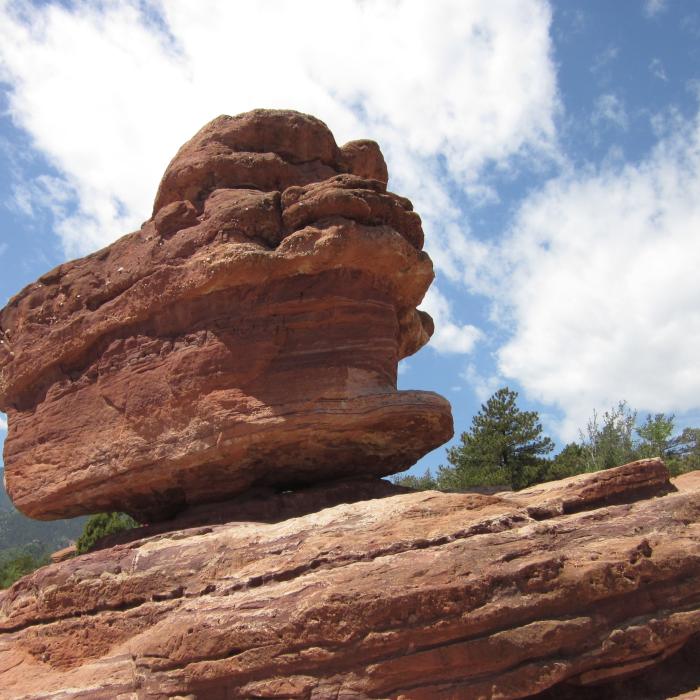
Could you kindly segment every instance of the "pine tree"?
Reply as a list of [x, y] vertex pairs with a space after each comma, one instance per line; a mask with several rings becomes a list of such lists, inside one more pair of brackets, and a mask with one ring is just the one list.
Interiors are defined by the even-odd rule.
[[537, 413], [533, 411], [522, 411], [516, 406], [517, 393], [506, 387], [497, 390], [473, 418], [470, 430], [461, 435], [461, 444], [447, 450], [447, 458], [451, 467], [441, 469], [438, 476], [440, 488], [461, 489], [482, 485], [508, 484], [514, 489], [520, 489], [540, 479], [547, 465], [544, 456], [553, 450], [554, 444], [550, 438], [542, 435], [542, 427]]

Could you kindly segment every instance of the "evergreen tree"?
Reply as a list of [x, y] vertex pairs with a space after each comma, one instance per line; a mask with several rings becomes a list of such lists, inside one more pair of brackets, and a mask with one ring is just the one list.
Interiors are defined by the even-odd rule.
[[586, 452], [583, 446], [574, 442], [570, 442], [550, 462], [543, 480], [548, 481], [561, 479], [578, 474], [586, 471]]
[[700, 469], [700, 429], [696, 428], [685, 428], [680, 435], [670, 439], [667, 446], [666, 461], [667, 465], [672, 476], [676, 476], [683, 473]]
[[542, 435], [542, 427], [537, 413], [533, 411], [522, 411], [516, 406], [517, 393], [505, 387], [495, 392], [473, 419], [470, 430], [461, 435], [461, 444], [447, 450], [447, 459], [452, 467], [441, 467], [437, 478], [440, 488], [463, 489], [475, 486], [506, 484], [516, 490], [541, 479], [547, 465], [544, 456], [553, 450], [554, 444], [550, 438]]
[[76, 543], [76, 548], [79, 555], [87, 552], [102, 538], [108, 535], [136, 527], [140, 524], [124, 513], [112, 512], [110, 513], [100, 513], [93, 516], [87, 521], [83, 532]]

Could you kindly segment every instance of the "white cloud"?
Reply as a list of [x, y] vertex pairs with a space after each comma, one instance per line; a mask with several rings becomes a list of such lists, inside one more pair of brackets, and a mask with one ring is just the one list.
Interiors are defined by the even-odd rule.
[[668, 77], [662, 62], [659, 58], [655, 58], [650, 62], [649, 69], [653, 76], [665, 82], [668, 82]]
[[[394, 190], [412, 198], [424, 219], [428, 250], [454, 277], [452, 247], [469, 245], [458, 208], [449, 193], [455, 187], [485, 198], [494, 194], [479, 182], [479, 175], [490, 162], [505, 167], [510, 158], [556, 156], [554, 117], [559, 108], [549, 32], [552, 11], [545, 0], [482, 0], [421, 3], [404, 0], [378, 0], [371, 2], [307, 0], [303, 14], [295, 0], [252, 3], [128, 0], [118, 3], [37, 4], [0, 0], [0, 79], [10, 84], [9, 113], [61, 176], [43, 180], [29, 200], [20, 198], [15, 204], [36, 207], [47, 201], [67, 256], [86, 253], [137, 227], [147, 218], [161, 173], [182, 142], [214, 116], [263, 106], [295, 108], [326, 120], [340, 142], [363, 137], [377, 138], [387, 156]], [[435, 346], [470, 349], [475, 335], [449, 321], [445, 329], [439, 329]]]
[[501, 377], [497, 375], [485, 375], [480, 372], [474, 363], [469, 363], [465, 371], [461, 373], [461, 377], [467, 382], [480, 402], [486, 402], [491, 395], [501, 387], [506, 386], [507, 382]]
[[370, 136], [378, 139], [387, 152], [394, 175], [415, 195], [425, 184], [423, 175], [433, 169], [440, 153], [450, 174], [464, 183], [474, 183], [483, 164], [531, 149], [552, 148], [556, 87], [549, 40], [550, 9], [542, 0], [501, 2], [446, 0], [440, 3], [323, 1], [310, 0], [302, 17], [295, 1], [241, 4], [214, 0], [195, 4], [182, 0], [147, 6], [151, 12], [160, 11], [169, 34], [147, 20], [136, 1], [119, 3], [76, 3], [74, 12], [56, 3], [38, 7], [23, 3], [23, 19], [6, 8], [0, 19], [0, 75], [11, 84], [10, 113], [61, 173], [78, 198], [79, 211], [58, 219], [57, 229], [69, 254], [83, 253], [114, 239], [147, 218], [160, 174], [181, 143], [207, 121], [220, 113], [235, 113], [259, 106], [291, 107], [317, 114], [329, 123], [340, 140]]
[[16, 183], [12, 188], [12, 197], [7, 206], [27, 218], [34, 218], [38, 210], [43, 209], [49, 211], [57, 222], [62, 225], [71, 219], [69, 212], [76, 193], [63, 178], [44, 174], [30, 181]]
[[560, 431], [563, 438], [573, 438], [594, 408], [605, 409], [623, 398], [641, 411], [686, 411], [700, 407], [700, 306], [700, 275], [696, 274], [700, 254], [700, 118], [681, 127], [677, 119], [675, 133], [660, 140], [650, 157], [641, 163], [624, 167], [607, 165], [594, 172], [566, 174], [555, 179], [524, 203], [508, 236], [498, 251], [501, 278], [506, 274], [511, 284], [492, 293], [495, 305], [505, 307], [514, 328], [513, 337], [498, 350], [499, 370], [505, 377], [517, 379], [531, 397], [560, 407], [565, 415]]
[[15, 211], [28, 218], [33, 218], [34, 214], [32, 203], [32, 193], [29, 187], [21, 184], [17, 184], [12, 187], [12, 196], [10, 200], [7, 204], [8, 208]]
[[645, 0], [644, 5], [644, 14], [648, 17], [653, 17], [667, 9], [667, 0]]
[[608, 66], [611, 63], [616, 60], [619, 54], [619, 48], [614, 45], [610, 45], [596, 55], [590, 69], [592, 73], [598, 73]]
[[628, 116], [623, 102], [617, 95], [610, 93], [600, 95], [596, 101], [592, 117], [594, 124], [599, 124], [603, 122], [608, 122], [621, 129], [626, 130], [628, 126]]
[[428, 291], [421, 306], [426, 311], [431, 315], [435, 323], [435, 332], [430, 341], [430, 347], [440, 353], [471, 353], [476, 342], [484, 336], [479, 329], [470, 324], [460, 324], [454, 320], [448, 300], [434, 284]]
[[7, 421], [6, 417], [2, 414], [0, 414], [0, 431], [7, 431]]

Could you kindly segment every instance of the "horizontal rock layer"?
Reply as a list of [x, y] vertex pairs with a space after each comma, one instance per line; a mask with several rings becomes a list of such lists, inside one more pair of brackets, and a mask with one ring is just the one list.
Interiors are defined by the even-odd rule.
[[0, 408], [8, 413], [9, 430], [4, 453], [8, 493], [26, 515], [48, 519], [106, 510], [123, 510], [148, 521], [164, 518], [190, 503], [226, 498], [253, 486], [287, 487], [346, 476], [380, 476], [403, 470], [453, 435], [449, 403], [431, 392], [396, 392], [397, 362], [426, 344], [433, 330], [431, 318], [416, 309], [433, 278], [432, 262], [424, 252], [420, 219], [407, 200], [386, 191], [386, 167], [377, 145], [363, 140], [339, 149], [324, 123], [296, 112], [256, 111], [245, 115], [215, 119], [180, 150], [163, 177], [152, 218], [137, 232], [88, 257], [62, 265], [22, 291], [0, 313]]
[[[226, 698], [402, 698], [416, 700], [529, 697], [562, 685], [593, 688], [650, 668], [673, 655], [700, 632], [700, 472], [671, 484], [659, 460], [648, 460], [539, 487], [536, 493], [486, 495], [406, 492], [381, 482], [346, 482], [266, 499], [264, 494], [229, 506], [195, 508], [180, 521], [184, 529], [140, 528], [126, 542], [38, 570], [0, 595], [0, 698], [191, 698], [214, 700]], [[236, 512], [243, 519], [225, 523]]]

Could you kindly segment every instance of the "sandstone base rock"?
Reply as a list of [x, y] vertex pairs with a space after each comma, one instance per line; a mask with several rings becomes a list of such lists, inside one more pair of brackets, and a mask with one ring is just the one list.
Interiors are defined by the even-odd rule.
[[348, 481], [273, 497], [264, 493], [227, 505], [199, 507], [170, 523], [134, 531], [119, 544], [40, 569], [0, 595], [0, 698], [136, 700], [254, 698], [344, 699], [397, 698], [417, 700], [531, 697], [549, 691], [593, 692], [672, 659], [700, 634], [700, 472], [670, 482], [659, 460], [646, 460], [614, 469], [497, 496], [406, 491], [380, 481]]

